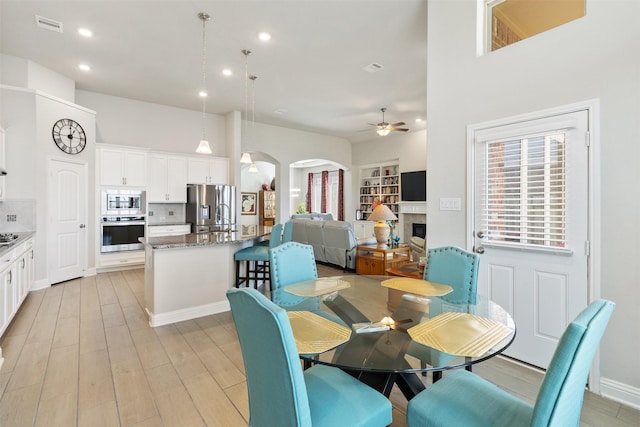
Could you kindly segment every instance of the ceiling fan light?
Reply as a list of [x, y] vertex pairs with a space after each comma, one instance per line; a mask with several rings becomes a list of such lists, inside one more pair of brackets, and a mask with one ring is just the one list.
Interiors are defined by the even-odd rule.
[[377, 129], [379, 130], [376, 131], [379, 136], [386, 136], [390, 133], [390, 129], [386, 128]]
[[207, 140], [201, 140], [196, 150], [196, 153], [203, 154], [212, 154], [212, 151]]
[[242, 154], [240, 161], [241, 164], [253, 164], [252, 158], [248, 152], [246, 152]]

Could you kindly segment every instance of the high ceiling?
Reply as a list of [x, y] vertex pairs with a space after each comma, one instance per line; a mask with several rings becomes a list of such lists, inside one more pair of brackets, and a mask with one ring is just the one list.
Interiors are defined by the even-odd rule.
[[[192, 1], [114, 0], [54, 1], [0, 0], [0, 52], [29, 59], [74, 80], [78, 89], [201, 111], [201, 101], [197, 94], [201, 86], [202, 22], [197, 16], [200, 11], [212, 15], [207, 27], [207, 112], [221, 114], [234, 110], [245, 112], [245, 58], [241, 51], [249, 48], [248, 73], [258, 76], [255, 85], [255, 121], [343, 137], [353, 142], [376, 138], [375, 127], [366, 124], [381, 122], [380, 107], [386, 107], [385, 120], [390, 123], [404, 121], [412, 131], [424, 129], [424, 123], [416, 123], [416, 118], [426, 118], [426, 0], [384, 0]], [[38, 28], [35, 15], [62, 22], [63, 33]], [[79, 27], [90, 28], [95, 35], [84, 39], [76, 33]], [[269, 31], [273, 38], [267, 43], [257, 40], [259, 31]], [[373, 62], [385, 67], [373, 74], [362, 69]], [[88, 63], [92, 69], [89, 73], [78, 70], [77, 64]], [[230, 78], [221, 75], [222, 68], [231, 68], [234, 73]], [[251, 92], [249, 88], [249, 112], [251, 108]]]

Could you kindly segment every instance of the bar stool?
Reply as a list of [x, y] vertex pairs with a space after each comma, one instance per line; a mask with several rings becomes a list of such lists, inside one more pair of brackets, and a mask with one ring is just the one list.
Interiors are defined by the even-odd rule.
[[[281, 244], [282, 224], [275, 224], [272, 228], [268, 246], [260, 245], [256, 245], [239, 250], [234, 255], [236, 273], [235, 286], [237, 288], [244, 283], [250, 288], [252, 280], [254, 286], [257, 290], [258, 280], [262, 280], [269, 283], [269, 287], [271, 288], [270, 274], [269, 269], [269, 249], [277, 246]], [[240, 266], [243, 262], [245, 266], [245, 276], [240, 276]]]

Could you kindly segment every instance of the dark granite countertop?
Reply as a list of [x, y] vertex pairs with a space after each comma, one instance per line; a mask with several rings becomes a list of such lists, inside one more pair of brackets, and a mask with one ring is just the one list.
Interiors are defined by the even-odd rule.
[[242, 243], [248, 241], [252, 241], [259, 242], [271, 233], [271, 227], [255, 226], [248, 228], [242, 225], [239, 231], [230, 232], [220, 232], [182, 235], [178, 236], [165, 236], [141, 238], [138, 240], [146, 246], [150, 246], [153, 249], [173, 249], [186, 247], [207, 246], [235, 243]]
[[0, 258], [6, 254], [11, 250], [25, 241], [29, 238], [35, 235], [35, 232], [31, 231], [29, 232], [14, 232], [0, 233], [1, 234], [13, 234], [18, 235], [18, 238], [12, 241], [12, 243], [7, 245], [0, 245]]

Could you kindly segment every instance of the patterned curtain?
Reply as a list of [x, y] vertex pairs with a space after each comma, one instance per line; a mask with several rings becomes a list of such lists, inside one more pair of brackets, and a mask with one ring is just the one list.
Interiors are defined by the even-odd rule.
[[328, 171], [322, 171], [321, 180], [321, 213], [326, 213], [327, 211], [328, 187], [328, 177], [329, 175]]
[[344, 170], [339, 168], [338, 173], [338, 201], [337, 199], [338, 205], [338, 221], [344, 221]]
[[306, 200], [306, 208], [307, 212], [311, 213], [312, 211], [312, 202], [313, 182], [313, 173], [308, 173], [308, 186]]

